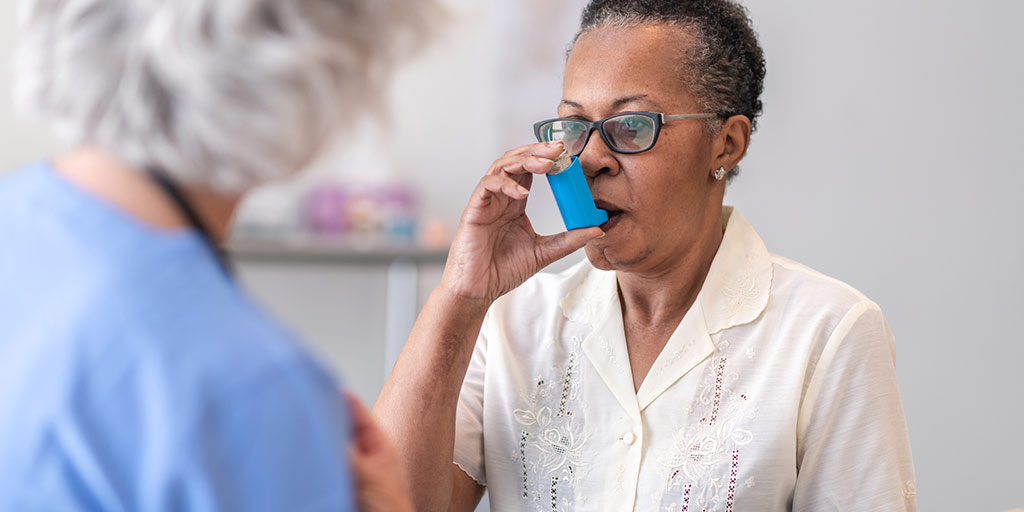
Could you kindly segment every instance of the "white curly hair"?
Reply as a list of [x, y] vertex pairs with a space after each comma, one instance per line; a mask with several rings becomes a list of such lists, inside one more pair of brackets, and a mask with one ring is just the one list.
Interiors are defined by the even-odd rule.
[[423, 38], [431, 3], [394, 0], [25, 0], [20, 14], [21, 42], [15, 58], [15, 104], [21, 112], [50, 121], [60, 138], [72, 144], [97, 146], [137, 168], [159, 167], [177, 180], [223, 192], [240, 192], [265, 181], [293, 173], [313, 159], [324, 145], [370, 106], [380, 105], [383, 80], [395, 59]]

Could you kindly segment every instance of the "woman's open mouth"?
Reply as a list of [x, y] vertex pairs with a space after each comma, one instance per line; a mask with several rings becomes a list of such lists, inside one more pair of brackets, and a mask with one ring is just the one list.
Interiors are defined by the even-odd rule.
[[602, 230], [606, 232], [614, 227], [618, 223], [625, 212], [614, 204], [601, 200], [595, 200], [595, 206], [600, 209], [604, 210], [608, 213], [609, 220], [601, 225]]

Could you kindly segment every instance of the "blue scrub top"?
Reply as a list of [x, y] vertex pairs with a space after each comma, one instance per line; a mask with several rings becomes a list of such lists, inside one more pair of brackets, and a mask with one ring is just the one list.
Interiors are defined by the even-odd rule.
[[355, 509], [346, 447], [351, 431], [348, 412], [331, 378], [298, 345], [294, 337], [254, 306], [222, 272], [196, 232], [189, 230], [162, 231], [145, 226], [64, 180], [47, 164], [40, 163], [0, 179], [0, 511], [334, 511]]

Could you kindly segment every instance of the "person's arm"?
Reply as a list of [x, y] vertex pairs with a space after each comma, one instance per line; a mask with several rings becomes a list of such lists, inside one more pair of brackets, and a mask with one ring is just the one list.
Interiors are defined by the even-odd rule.
[[602, 234], [600, 228], [587, 228], [551, 236], [537, 236], [525, 214], [526, 199], [533, 175], [548, 172], [563, 147], [559, 144], [536, 144], [511, 151], [495, 162], [474, 191], [456, 233], [441, 282], [428, 299], [373, 409], [374, 414], [396, 442], [409, 476], [415, 508], [424, 511], [446, 510], [451, 506], [471, 510], [483, 489], [453, 465], [456, 411], [459, 394], [484, 317], [494, 300], [518, 286], [548, 264], [568, 255]]
[[909, 440], [893, 362], [893, 337], [877, 305], [868, 300], [854, 306], [837, 326], [827, 343], [811, 378], [801, 411], [798, 427], [798, 474], [793, 499], [793, 511], [837, 510], [916, 511], [914, 472]]

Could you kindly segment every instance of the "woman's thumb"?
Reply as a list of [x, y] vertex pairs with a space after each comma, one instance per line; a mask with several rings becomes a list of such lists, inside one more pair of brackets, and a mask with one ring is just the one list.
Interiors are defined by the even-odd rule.
[[542, 268], [556, 261], [565, 257], [586, 245], [590, 241], [605, 236], [604, 232], [598, 227], [591, 227], [572, 230], [559, 234], [542, 237], [538, 245], [538, 262]]

